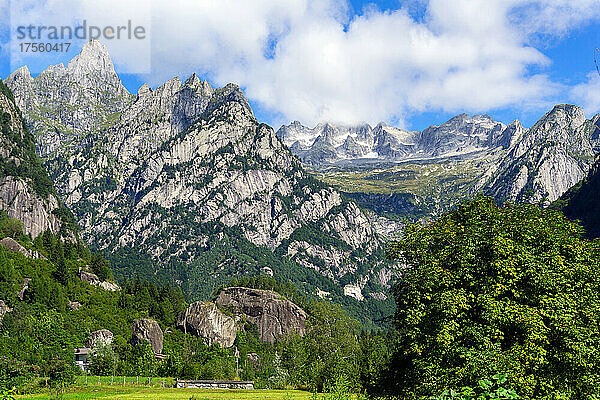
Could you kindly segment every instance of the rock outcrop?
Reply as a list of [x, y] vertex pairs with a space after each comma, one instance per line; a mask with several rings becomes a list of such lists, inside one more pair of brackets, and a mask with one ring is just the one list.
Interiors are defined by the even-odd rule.
[[81, 280], [90, 284], [101, 288], [108, 291], [117, 291], [121, 289], [116, 283], [108, 281], [103, 281], [95, 274], [85, 270], [81, 268], [80, 269], [78, 274]]
[[45, 257], [35, 250], [31, 250], [27, 249], [21, 245], [13, 239], [9, 237], [7, 237], [0, 240], [0, 246], [1, 246], [10, 251], [20, 253], [27, 257], [36, 259], [40, 258], [45, 260]]
[[29, 288], [29, 285], [31, 281], [31, 278], [24, 278], [23, 282], [20, 289], [16, 294], [19, 299], [19, 300], [23, 301], [24, 299], [25, 294]]
[[12, 311], [12, 309], [2, 300], [0, 300], [0, 324], [1, 324], [3, 319], [6, 314]]
[[149, 342], [155, 354], [161, 354], [163, 347], [163, 333], [159, 325], [156, 321], [149, 319], [138, 319], [133, 322], [131, 327], [132, 331], [132, 337], [131, 341], [132, 345], [137, 345], [145, 342]]
[[235, 319], [221, 312], [214, 303], [198, 301], [192, 304], [178, 316], [177, 326], [183, 329], [185, 333], [192, 333], [205, 339], [208, 345], [215, 343], [219, 343], [222, 347], [232, 347], [236, 338], [237, 326]]
[[261, 341], [273, 343], [277, 338], [294, 333], [305, 334], [307, 314], [299, 307], [275, 292], [241, 287], [231, 287], [221, 290], [216, 300], [217, 305], [232, 311], [235, 317], [246, 318], [248, 322], [257, 326]]
[[92, 348], [100, 344], [107, 345], [112, 344], [114, 336], [112, 332], [106, 329], [101, 329], [90, 333], [89, 337], [87, 341], [87, 347]]

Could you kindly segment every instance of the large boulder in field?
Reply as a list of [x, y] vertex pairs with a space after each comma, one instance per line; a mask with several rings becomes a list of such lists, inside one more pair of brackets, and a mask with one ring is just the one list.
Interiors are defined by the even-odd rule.
[[235, 319], [221, 312], [214, 303], [198, 301], [192, 304], [178, 316], [177, 326], [181, 328], [187, 333], [192, 333], [205, 339], [209, 345], [213, 343], [218, 343], [223, 347], [229, 347], [233, 346], [236, 336], [237, 328]]
[[137, 319], [132, 324], [132, 337], [131, 342], [134, 346], [140, 344], [145, 341], [149, 342], [155, 354], [161, 354], [163, 347], [163, 333], [159, 325], [156, 321], [149, 319]]
[[112, 332], [106, 329], [101, 329], [90, 333], [87, 343], [88, 348], [93, 348], [98, 345], [102, 344], [103, 345], [108, 345], [112, 343], [114, 336]]
[[236, 317], [244, 317], [258, 328], [259, 336], [262, 341], [273, 343], [279, 337], [294, 333], [304, 335], [307, 315], [302, 309], [276, 292], [240, 287], [232, 287], [221, 290], [215, 302], [219, 307], [231, 310]]

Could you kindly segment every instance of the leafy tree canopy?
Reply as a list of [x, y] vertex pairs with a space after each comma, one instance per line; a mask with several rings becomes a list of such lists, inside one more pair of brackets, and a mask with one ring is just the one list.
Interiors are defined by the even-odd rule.
[[412, 398], [434, 395], [448, 389], [476, 384], [480, 377], [507, 373], [512, 388], [517, 388], [521, 396], [539, 399], [584, 399], [600, 392], [600, 352], [600, 286], [598, 241], [591, 242], [581, 238], [583, 228], [567, 220], [560, 212], [542, 209], [533, 205], [497, 205], [489, 198], [482, 197], [463, 205], [433, 223], [426, 225], [414, 225], [406, 229], [404, 238], [390, 246], [390, 256], [405, 262], [406, 270], [393, 291], [397, 304], [395, 319], [399, 340], [386, 380], [388, 388]]

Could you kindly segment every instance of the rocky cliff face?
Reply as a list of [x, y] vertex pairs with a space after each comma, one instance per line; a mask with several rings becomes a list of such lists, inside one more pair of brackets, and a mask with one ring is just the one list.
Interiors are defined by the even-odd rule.
[[275, 292], [241, 287], [230, 287], [222, 290], [215, 301], [218, 306], [232, 311], [237, 318], [244, 317], [249, 322], [257, 326], [261, 341], [273, 343], [278, 338], [292, 333], [305, 334], [307, 314], [299, 307]]
[[235, 319], [221, 312], [214, 303], [206, 302], [194, 302], [184, 311], [178, 316], [177, 325], [186, 333], [194, 334], [205, 339], [208, 345], [215, 343], [219, 344], [223, 347], [229, 347], [233, 346], [235, 340], [238, 327]]
[[91, 332], [86, 343], [89, 348], [93, 348], [99, 345], [110, 345], [113, 341], [114, 336], [112, 332], [106, 329], [102, 329]]
[[54, 190], [46, 172], [35, 155], [35, 142], [33, 137], [28, 131], [24, 124], [19, 110], [9, 89], [0, 82], [0, 115], [1, 119], [0, 146], [0, 209], [6, 211], [9, 217], [20, 220], [23, 224], [24, 233], [30, 235], [34, 238], [46, 230], [50, 230], [54, 234], [61, 232], [65, 237], [73, 238], [73, 233], [66, 230], [61, 230], [65, 221], [59, 216], [66, 214], [64, 208], [60, 205]]
[[592, 120], [586, 120], [582, 108], [570, 105], [558, 105], [545, 115], [515, 143], [484, 186], [484, 192], [502, 200], [535, 202], [547, 205], [558, 198], [587, 175], [597, 153], [595, 149], [600, 143], [593, 135], [597, 127], [597, 116]]
[[[103, 48], [92, 41], [67, 68], [52, 68], [45, 72], [46, 79], [56, 83], [56, 87], [42, 86], [41, 90], [17, 89], [17, 96], [28, 117], [28, 122], [39, 138], [40, 150], [58, 190], [75, 214], [87, 240], [111, 255], [119, 273], [119, 255], [152, 260], [155, 265], [164, 265], [163, 274], [187, 284], [192, 296], [207, 296], [215, 285], [237, 274], [258, 274], [267, 259], [274, 272], [304, 276], [302, 269], [310, 268], [333, 285], [340, 279], [354, 281], [383, 266], [382, 223], [341, 197], [339, 193], [313, 179], [267, 125], [258, 123], [240, 89], [233, 84], [216, 90], [193, 75], [183, 83], [177, 77], [152, 91], [146, 84], [130, 99], [113, 76]], [[58, 105], [76, 101], [61, 89], [69, 82], [79, 82], [88, 94], [100, 89], [111, 92], [99, 106], [99, 115], [69, 120], [60, 113], [48, 114], [61, 138], [37, 125], [35, 118], [44, 108], [41, 97], [46, 90], [52, 91]], [[25, 85], [23, 70], [6, 79], [13, 86]], [[64, 151], [52, 150], [64, 147], [62, 137], [67, 134], [72, 142]], [[331, 265], [330, 254], [343, 254], [344, 258]], [[91, 95], [77, 101], [93, 103], [99, 101]], [[97, 79], [108, 82], [102, 87]]]
[[133, 322], [131, 327], [132, 331], [132, 337], [131, 342], [133, 346], [138, 345], [144, 342], [149, 342], [155, 354], [161, 354], [163, 347], [163, 338], [164, 338], [162, 330], [156, 321], [149, 319], [138, 319]]
[[560, 210], [569, 218], [579, 221], [586, 230], [585, 234], [588, 238], [593, 239], [600, 237], [600, 159], [597, 160], [586, 178], [574, 186], [551, 205], [552, 208]]

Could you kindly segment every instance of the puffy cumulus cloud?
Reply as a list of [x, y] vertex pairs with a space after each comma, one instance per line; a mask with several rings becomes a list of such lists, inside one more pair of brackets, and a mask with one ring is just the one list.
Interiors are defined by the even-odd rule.
[[510, 17], [513, 22], [529, 33], [564, 34], [573, 29], [581, 25], [600, 18], [600, 3], [596, 0], [537, 0], [533, 1], [517, 0], [510, 0], [514, 7], [511, 10]]
[[[98, 2], [83, 2], [72, 0], [47, 0], [29, 11], [43, 14], [47, 9], [64, 10], [64, 15], [73, 15], [73, 9], [93, 19], [95, 15], [111, 15], [106, 10], [119, 9], [119, 15], [135, 18], [141, 10], [149, 10], [152, 16], [151, 28], [152, 73], [142, 76], [156, 86], [175, 75], [185, 78], [194, 71], [205, 76], [219, 86], [232, 81], [241, 85], [250, 99], [284, 121], [296, 119], [308, 124], [326, 120], [350, 123], [388, 121], [400, 123], [407, 115], [426, 110], [485, 112], [496, 108], [539, 105], [564, 89], [543, 74], [529, 72], [542, 69], [551, 62], [531, 42], [532, 33], [560, 35], [585, 22], [599, 17], [598, 0], [485, 0], [413, 0], [407, 7], [394, 11], [381, 11], [371, 5], [359, 15], [352, 15], [345, 0], [195, 0], [147, 1], [142, 4], [113, 0]], [[112, 50], [117, 44], [107, 43], [115, 62], [135, 72], [137, 63], [143, 63], [144, 49]], [[425, 10], [424, 15], [415, 20], [411, 8], [415, 4]], [[61, 8], [58, 3], [75, 5]]]
[[572, 88], [570, 93], [572, 101], [580, 105], [584, 108], [586, 115], [592, 115], [596, 113], [600, 113], [600, 76], [596, 71], [588, 73], [588, 80]]

